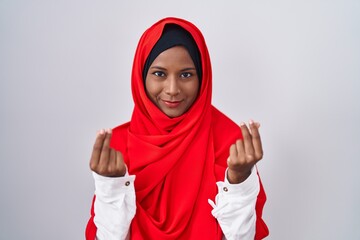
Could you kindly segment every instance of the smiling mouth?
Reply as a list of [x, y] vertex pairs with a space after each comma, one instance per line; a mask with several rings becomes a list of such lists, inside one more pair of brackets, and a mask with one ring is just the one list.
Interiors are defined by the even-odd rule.
[[170, 101], [162, 100], [165, 105], [170, 108], [174, 108], [178, 107], [181, 103], [183, 101]]

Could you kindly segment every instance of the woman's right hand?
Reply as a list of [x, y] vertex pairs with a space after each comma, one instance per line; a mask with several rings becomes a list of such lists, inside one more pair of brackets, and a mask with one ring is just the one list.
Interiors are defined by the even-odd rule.
[[110, 140], [112, 135], [112, 130], [110, 129], [106, 130], [102, 129], [103, 130], [98, 131], [95, 143], [93, 149], [90, 161], [90, 169], [100, 175], [108, 177], [120, 177], [125, 175], [126, 171], [126, 166], [121, 152], [115, 150], [109, 147]]

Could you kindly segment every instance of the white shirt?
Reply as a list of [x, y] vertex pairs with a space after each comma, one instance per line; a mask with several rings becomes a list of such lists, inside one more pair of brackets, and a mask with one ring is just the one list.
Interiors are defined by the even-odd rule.
[[[122, 240], [129, 239], [129, 228], [136, 211], [136, 198], [134, 186], [135, 175], [130, 176], [127, 174], [123, 177], [112, 178], [99, 175], [93, 172], [93, 176], [95, 181], [95, 193], [96, 197], [94, 205], [94, 209], [95, 213], [94, 222], [97, 228], [97, 240]], [[213, 216], [217, 219], [224, 234], [223, 239], [229, 240], [242, 239], [240, 240], [254, 239], [255, 233], [256, 216], [255, 207], [257, 198], [260, 188], [259, 180], [257, 174], [256, 167], [253, 167], [251, 174], [244, 182], [237, 184], [230, 184], [227, 179], [227, 170], [225, 173], [224, 183], [220, 181], [216, 183], [218, 187], [218, 193], [215, 198], [215, 203], [209, 199], [208, 202], [213, 208], [211, 212]]]

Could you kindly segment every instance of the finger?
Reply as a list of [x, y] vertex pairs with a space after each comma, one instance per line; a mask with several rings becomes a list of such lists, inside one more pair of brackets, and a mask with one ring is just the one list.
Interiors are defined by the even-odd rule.
[[120, 153], [122, 152], [116, 151], [116, 168], [120, 171], [120, 175], [123, 176], [125, 175], [126, 171], [126, 169], [122, 154]]
[[260, 160], [263, 156], [263, 152], [261, 139], [258, 127], [260, 125], [258, 122], [258, 124], [252, 121], [250, 121], [250, 127], [252, 138], [252, 142], [254, 150], [254, 152], [256, 160]]
[[232, 144], [230, 147], [229, 151], [228, 166], [230, 167], [232, 165], [236, 164], [237, 160], [238, 152], [237, 153], [237, 148], [235, 144]]
[[99, 163], [101, 152], [104, 141], [105, 135], [105, 131], [102, 129], [97, 132], [97, 136], [94, 144], [92, 154], [90, 160], [90, 167], [93, 171]]
[[255, 121], [251, 119], [250, 121], [249, 119], [249, 126], [251, 134], [254, 128], [259, 129], [261, 125], [259, 122], [255, 122]]
[[110, 147], [109, 149], [109, 159], [107, 167], [107, 170], [109, 174], [115, 174], [117, 169], [116, 168], [116, 155], [115, 150], [111, 149]]
[[244, 122], [243, 121], [240, 125], [242, 131], [244, 146], [245, 153], [245, 157], [246, 161], [250, 162], [254, 160], [254, 150], [252, 142], [252, 137], [248, 128]]
[[237, 154], [238, 163], [241, 162], [241, 163], [245, 162], [245, 158], [246, 154], [245, 150], [244, 141], [240, 139], [239, 138], [236, 142], [236, 147], [238, 155]]
[[112, 134], [111, 130], [109, 128], [107, 131], [106, 129], [106, 133], [104, 141], [102, 148], [99, 164], [104, 168], [108, 165], [109, 160], [110, 156], [110, 150], [109, 145]]

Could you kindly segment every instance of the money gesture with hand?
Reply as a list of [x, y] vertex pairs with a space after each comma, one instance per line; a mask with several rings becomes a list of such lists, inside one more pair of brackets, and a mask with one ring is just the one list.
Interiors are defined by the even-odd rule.
[[259, 131], [260, 124], [251, 120], [250, 119], [248, 128], [244, 122], [240, 123], [241, 132], [242, 130], [243, 139], [238, 139], [235, 143], [230, 146], [230, 153], [229, 157], [227, 161], [228, 167], [228, 171], [227, 176], [228, 180], [231, 184], [235, 184], [240, 183], [246, 180], [251, 173], [252, 168], [258, 161], [262, 159], [263, 155], [263, 151]]
[[120, 177], [125, 175], [126, 171], [126, 165], [125, 165], [122, 153], [113, 149], [109, 147], [110, 141], [112, 134], [112, 130], [110, 129], [106, 130], [102, 129], [103, 130], [98, 131], [97, 135], [93, 149], [90, 161], [90, 169], [100, 175], [108, 177]]

